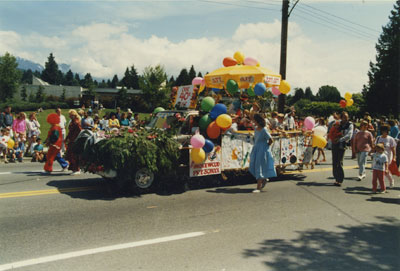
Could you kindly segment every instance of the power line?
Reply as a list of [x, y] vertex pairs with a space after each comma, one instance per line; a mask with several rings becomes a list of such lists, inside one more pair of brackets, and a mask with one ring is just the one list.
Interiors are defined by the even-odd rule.
[[380, 32], [376, 30], [360, 24], [355, 22], [353, 22], [349, 20], [342, 17], [336, 15], [314, 7], [304, 3], [301, 4], [307, 7], [321, 12], [331, 16], [339, 19], [351, 24], [357, 25], [358, 26], [369, 30], [370, 31], [377, 32], [375, 33], [380, 33]]
[[358, 29], [339, 22], [333, 21], [328, 19], [322, 15], [313, 13], [300, 7], [298, 7], [297, 11], [300, 12], [304, 13], [315, 18], [316, 19], [327, 22], [329, 24], [335, 25], [335, 26], [346, 29], [346, 30], [357, 34], [361, 36], [363, 36], [367, 38], [375, 39], [377, 38], [369, 33], [364, 32]]
[[368, 39], [362, 36], [359, 36], [358, 34], [346, 32], [339, 28], [319, 22], [312, 20], [306, 17], [304, 17], [298, 14], [294, 13], [293, 15], [299, 17], [303, 19], [317, 24], [320, 25], [330, 28], [335, 30], [346, 34], [350, 34], [354, 36], [354, 35], [358, 38], [368, 42], [371, 42], [372, 39], [368, 38]]

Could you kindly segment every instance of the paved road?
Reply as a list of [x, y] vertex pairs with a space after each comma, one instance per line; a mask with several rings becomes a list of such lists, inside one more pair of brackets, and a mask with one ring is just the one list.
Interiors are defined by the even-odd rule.
[[42, 164], [30, 163], [10, 165], [0, 165], [0, 270], [7, 270], [12, 266], [22, 266], [18, 270], [346, 270], [400, 270], [400, 217], [399, 213], [400, 195], [400, 183], [386, 195], [374, 195], [370, 193], [370, 173], [366, 180], [359, 182], [354, 179], [357, 174], [354, 161], [346, 158], [345, 162], [347, 167], [345, 185], [339, 188], [334, 187], [329, 164], [319, 166], [313, 171], [287, 175], [268, 184], [265, 192], [258, 194], [251, 193], [255, 186], [246, 176], [241, 178], [242, 185], [229, 185], [232, 181], [226, 181], [226, 185], [216, 186], [205, 184], [189, 191], [181, 189], [155, 192], [140, 196], [112, 194], [103, 181], [94, 175], [86, 174], [71, 176], [60, 172], [50, 176], [39, 175]]

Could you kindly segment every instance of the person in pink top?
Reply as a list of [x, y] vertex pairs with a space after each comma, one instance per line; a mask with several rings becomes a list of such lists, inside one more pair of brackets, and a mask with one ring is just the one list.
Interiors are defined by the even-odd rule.
[[14, 133], [15, 138], [21, 137], [20, 136], [20, 134], [23, 134], [26, 138], [26, 115], [24, 112], [20, 112], [17, 117], [13, 122], [12, 128]]
[[358, 180], [360, 181], [366, 177], [365, 171], [366, 163], [366, 158], [368, 154], [372, 149], [373, 145], [373, 138], [372, 133], [367, 130], [368, 128], [368, 122], [366, 121], [362, 121], [360, 125], [360, 131], [355, 135], [354, 140], [354, 148], [357, 155], [357, 159], [359, 167], [359, 173]]

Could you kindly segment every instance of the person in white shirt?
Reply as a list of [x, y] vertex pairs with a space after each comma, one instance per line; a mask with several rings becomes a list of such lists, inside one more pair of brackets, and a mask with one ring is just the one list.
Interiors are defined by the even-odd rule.
[[61, 108], [57, 108], [55, 111], [60, 117], [60, 121], [59, 126], [61, 127], [62, 135], [63, 140], [62, 145], [61, 151], [64, 152], [65, 152], [65, 143], [64, 143], [66, 136], [66, 124], [67, 122], [65, 116], [61, 114]]
[[295, 128], [295, 122], [294, 118], [295, 112], [296, 111], [290, 110], [291, 111], [287, 113], [284, 120], [284, 124], [286, 129], [289, 130], [294, 130]]
[[34, 145], [38, 136], [39, 136], [41, 132], [40, 129], [40, 124], [37, 119], [36, 116], [36, 112], [32, 112], [29, 116], [29, 120], [27, 121], [28, 141], [28, 145], [26, 149], [26, 150], [28, 153], [32, 153]]

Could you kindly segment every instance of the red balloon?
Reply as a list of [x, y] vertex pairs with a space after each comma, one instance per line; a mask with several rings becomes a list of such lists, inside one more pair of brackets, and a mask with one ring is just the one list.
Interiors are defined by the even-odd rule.
[[221, 132], [221, 128], [217, 125], [215, 121], [212, 121], [207, 128], [207, 134], [209, 138], [214, 139], [218, 138], [219, 137]]
[[226, 57], [225, 59], [224, 57], [223, 64], [225, 67], [233, 66], [237, 65], [237, 61], [233, 58], [229, 57]]
[[339, 103], [342, 108], [345, 108], [347, 104], [345, 100], [341, 100]]

